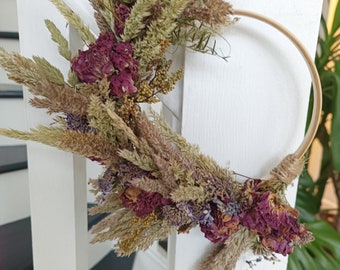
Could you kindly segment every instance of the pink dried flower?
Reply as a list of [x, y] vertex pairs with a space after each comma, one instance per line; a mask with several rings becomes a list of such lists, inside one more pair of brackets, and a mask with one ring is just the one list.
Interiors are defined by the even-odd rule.
[[243, 201], [249, 202], [244, 206], [244, 210], [240, 215], [240, 223], [251, 230], [258, 233], [262, 244], [272, 252], [276, 252], [285, 255], [289, 254], [293, 251], [293, 247], [307, 237], [308, 232], [304, 226], [298, 222], [298, 218], [299, 212], [282, 201], [278, 195], [268, 191], [262, 193], [258, 186], [259, 182], [253, 183], [245, 183], [245, 188], [253, 187], [254, 191], [253, 193], [247, 192], [247, 199]]
[[128, 93], [128, 94], [135, 93], [137, 89], [134, 85], [134, 81], [137, 79], [139, 62], [133, 58], [133, 49], [131, 44], [125, 42], [117, 43], [114, 34], [110, 33], [100, 34], [100, 35], [94, 44], [90, 44], [89, 49], [84, 51], [79, 51], [78, 56], [71, 60], [71, 67], [81, 81], [87, 83], [92, 83], [107, 77], [111, 83], [110, 88], [112, 96], [121, 96]]
[[83, 51], [79, 50], [78, 52], [78, 56], [71, 60], [72, 70], [76, 73], [78, 77], [82, 82], [91, 83], [95, 82], [102, 79], [106, 77], [110, 77], [115, 73], [115, 68], [110, 58], [115, 40], [113, 35], [109, 33], [105, 34], [101, 34], [97, 40], [95, 44], [91, 44], [88, 50]]
[[127, 93], [134, 93], [138, 90], [137, 89], [134, 85], [134, 82], [132, 78], [131, 74], [125, 72], [121, 72], [117, 75], [112, 77], [110, 83], [111, 81], [111, 93], [116, 96], [122, 96]]
[[171, 203], [171, 200], [164, 198], [161, 194], [154, 192], [147, 192], [135, 187], [131, 186], [126, 189], [121, 195], [120, 197], [122, 201], [124, 207], [128, 208], [132, 208], [137, 216], [140, 217], [145, 216], [150, 214], [157, 208]]
[[114, 23], [114, 30], [116, 34], [117, 35], [119, 36], [123, 34], [124, 32], [125, 23], [126, 19], [130, 16], [130, 8], [127, 6], [123, 4], [121, 4], [115, 9], [115, 13], [117, 17], [117, 18]]

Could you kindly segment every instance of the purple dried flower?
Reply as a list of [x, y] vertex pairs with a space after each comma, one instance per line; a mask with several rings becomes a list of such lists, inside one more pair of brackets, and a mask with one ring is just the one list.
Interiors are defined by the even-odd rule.
[[111, 81], [111, 94], [113, 94], [115, 96], [122, 96], [127, 93], [134, 93], [138, 90], [137, 89], [134, 85], [134, 83], [131, 74], [126, 72], [121, 72], [117, 75], [112, 77], [110, 83]]
[[191, 214], [187, 207], [182, 207], [177, 204], [175, 205], [166, 205], [162, 207], [162, 212], [164, 217], [169, 221], [170, 221], [173, 226], [183, 226], [192, 222], [192, 218], [190, 216]]
[[227, 198], [222, 200], [216, 198], [212, 201], [218, 208], [222, 213], [225, 213], [231, 216], [238, 215], [240, 212], [241, 214], [241, 208], [240, 204], [236, 202], [231, 199]]
[[164, 206], [170, 204], [171, 200], [165, 198], [160, 194], [156, 192], [147, 192], [135, 187], [131, 186], [127, 188], [120, 196], [124, 207], [128, 208], [132, 208], [137, 216], [140, 217], [148, 215], [152, 213], [156, 208]]
[[[248, 180], [245, 184], [245, 191], [242, 196], [248, 196], [242, 199], [245, 203], [243, 211], [239, 216], [242, 225], [259, 234], [261, 242], [269, 251], [280, 253], [284, 255], [290, 254], [296, 244], [305, 241], [302, 239], [310, 239], [309, 234], [305, 227], [298, 222], [298, 218], [299, 212], [287, 204], [276, 194], [269, 191], [263, 191], [262, 193], [258, 182], [253, 182], [252, 180]], [[252, 188], [254, 192], [250, 192]]]
[[211, 215], [213, 219], [210, 225], [201, 223], [200, 226], [202, 231], [207, 239], [214, 243], [219, 243], [223, 244], [230, 236], [234, 232], [238, 230], [239, 219], [237, 215], [231, 216], [225, 213], [220, 212], [215, 204], [211, 204]]
[[109, 168], [104, 172], [103, 176], [98, 179], [98, 188], [104, 195], [110, 192], [115, 184], [117, 176], [117, 172], [112, 170], [113, 169]]
[[73, 130], [81, 132], [94, 132], [95, 134], [96, 130], [94, 128], [89, 125], [88, 121], [87, 116], [83, 115], [82, 116], [68, 113], [67, 115], [66, 113], [66, 128], [69, 130]]
[[114, 34], [110, 33], [100, 34], [100, 35], [94, 44], [90, 44], [89, 49], [84, 51], [79, 51], [78, 56], [71, 60], [71, 67], [81, 81], [87, 83], [93, 83], [104, 78], [108, 78], [111, 83], [110, 86], [111, 94], [115, 96], [121, 96], [127, 93], [135, 93], [137, 89], [134, 85], [134, 81], [137, 79], [139, 62], [133, 58], [133, 49], [131, 44], [125, 42], [117, 43]]
[[72, 70], [76, 73], [78, 77], [82, 82], [91, 83], [95, 82], [102, 79], [106, 77], [110, 77], [115, 73], [115, 68], [110, 58], [113, 48], [115, 44], [114, 36], [109, 33], [105, 34], [101, 34], [97, 40], [95, 44], [90, 44], [89, 49], [84, 51], [78, 50], [78, 56], [71, 60], [72, 67], [71, 65]]
[[123, 4], [121, 4], [115, 9], [115, 13], [117, 17], [117, 18], [114, 23], [114, 30], [116, 34], [117, 35], [119, 36], [123, 34], [124, 32], [125, 23], [126, 19], [130, 16], [130, 8], [127, 6]]
[[280, 239], [266, 238], [262, 238], [261, 241], [262, 244], [270, 250], [283, 255], [284, 256], [285, 256], [292, 253], [293, 251], [294, 246], [293, 242], [290, 242], [285, 239]]
[[211, 209], [210, 204], [207, 204], [203, 210], [203, 212], [199, 219], [200, 224], [201, 224], [205, 226], [209, 227], [211, 226], [214, 219], [211, 214]]

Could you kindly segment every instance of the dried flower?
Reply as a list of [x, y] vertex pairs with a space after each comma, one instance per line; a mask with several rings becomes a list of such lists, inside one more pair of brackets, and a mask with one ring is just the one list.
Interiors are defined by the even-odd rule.
[[131, 11], [129, 7], [124, 4], [120, 4], [115, 10], [115, 15], [116, 13], [117, 18], [114, 23], [114, 30], [117, 36], [119, 36], [123, 34], [124, 32], [125, 22], [128, 18], [130, 14]]
[[120, 197], [122, 201], [124, 207], [133, 209], [137, 217], [141, 217], [146, 216], [150, 214], [157, 208], [171, 203], [171, 200], [163, 198], [162, 195], [156, 192], [147, 192], [135, 187], [131, 186], [127, 188], [123, 192]]
[[231, 216], [218, 210], [217, 206], [215, 204], [211, 204], [211, 215], [213, 220], [210, 225], [206, 222], [205, 224], [201, 223], [200, 226], [202, 231], [207, 239], [214, 243], [223, 243], [230, 237], [232, 233], [238, 230], [239, 219], [237, 215]]
[[[269, 191], [261, 192], [258, 184], [261, 183], [257, 180], [248, 180], [245, 184], [246, 190], [249, 192], [244, 192], [242, 196], [247, 196], [247, 200], [248, 204], [245, 205], [244, 211], [240, 215], [240, 223], [244, 226], [257, 233], [260, 237], [261, 243], [271, 252], [276, 252], [285, 255], [292, 253], [294, 246], [308, 237], [308, 233], [304, 225], [298, 223], [298, 218], [299, 212], [295, 209], [291, 207], [281, 199], [279, 195]], [[251, 193], [250, 187], [253, 187], [253, 193]]]
[[122, 43], [117, 43], [116, 39], [113, 33], [106, 33], [99, 36], [95, 43], [89, 45], [89, 49], [84, 51], [79, 50], [78, 56], [71, 60], [71, 67], [81, 81], [85, 83], [92, 83], [103, 79], [108, 78], [111, 83], [110, 86], [111, 94], [118, 97], [127, 93], [129, 94], [137, 91], [133, 81], [137, 79], [138, 61], [133, 58], [133, 49], [130, 43], [120, 42]]
[[82, 132], [96, 132], [96, 130], [92, 127], [89, 125], [87, 117], [88, 116], [82, 115], [83, 116], [71, 114], [70, 113], [66, 115], [66, 125], [67, 129]]
[[98, 179], [98, 188], [102, 193], [104, 196], [110, 192], [115, 185], [116, 184], [117, 172], [113, 170], [109, 167], [110, 168], [107, 168], [103, 175], [103, 176]]

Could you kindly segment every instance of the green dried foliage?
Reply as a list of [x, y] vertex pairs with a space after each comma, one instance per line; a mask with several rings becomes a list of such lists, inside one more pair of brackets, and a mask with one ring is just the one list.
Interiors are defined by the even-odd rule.
[[105, 164], [110, 165], [119, 162], [119, 156], [112, 154], [118, 151], [117, 149], [99, 136], [91, 133], [82, 133], [74, 131], [66, 131], [62, 128], [56, 127], [37, 126], [39, 127], [30, 130], [30, 132], [25, 132], [14, 130], [0, 129], [0, 135], [23, 140], [27, 140], [40, 142], [44, 144], [52, 146], [65, 151], [79, 154], [89, 158], [98, 158]]
[[150, 116], [152, 117], [153, 121], [155, 124], [159, 129], [160, 134], [166, 139], [171, 142], [175, 144], [176, 146], [181, 152], [182, 153], [188, 157], [192, 155], [199, 155], [199, 147], [196, 145], [188, 143], [186, 139], [179, 134], [173, 131], [171, 128], [164, 120], [161, 116], [153, 111], [152, 110]]
[[140, 155], [136, 150], [132, 151], [130, 151], [126, 149], [122, 150], [121, 149], [118, 153], [120, 157], [124, 158], [124, 159], [129, 161], [140, 168], [145, 171], [152, 171], [156, 170], [156, 167], [151, 157], [143, 154]]
[[171, 233], [175, 230], [166, 220], [158, 220], [154, 214], [141, 218], [137, 218], [131, 210], [124, 209], [119, 211], [114, 214], [109, 216], [93, 227], [92, 232], [97, 234], [96, 235], [92, 243], [106, 241], [106, 239], [119, 239], [119, 240], [116, 246], [118, 256], [124, 256], [129, 255], [135, 251], [140, 250], [146, 250], [154, 241], [166, 238]]
[[[102, 19], [101, 24], [103, 26], [106, 24], [109, 27], [105, 27], [105, 29], [109, 29], [112, 31], [114, 31], [114, 26], [115, 12], [114, 14], [115, 6], [115, 1], [107, 0], [98, 0], [96, 5], [98, 14], [100, 14], [100, 17]], [[99, 18], [99, 15], [97, 15], [98, 16]]]
[[216, 50], [216, 41], [211, 42], [211, 38], [219, 33], [218, 29], [221, 25], [226, 26], [235, 23], [237, 19], [231, 19], [230, 15], [232, 15], [233, 11], [231, 6], [229, 3], [222, 0], [211, 0], [199, 1], [191, 0], [181, 16], [177, 21], [178, 24], [172, 35], [172, 44], [183, 45], [195, 51], [215, 55], [225, 60], [229, 57], [222, 55]]
[[60, 0], [50, 0], [57, 8], [71, 26], [76, 29], [80, 36], [83, 41], [87, 44], [95, 43], [96, 39], [87, 26], [83, 23], [82, 19], [67, 6], [64, 1]]
[[43, 80], [47, 79], [39, 76], [39, 70], [33, 60], [26, 58], [14, 52], [10, 53], [6, 52], [3, 48], [0, 48], [0, 64], [8, 73], [8, 78], [16, 82], [27, 86], [32, 87]]
[[194, 181], [191, 177], [193, 173], [193, 164], [188, 162], [187, 162], [186, 166], [182, 166], [184, 162], [179, 163], [179, 162], [175, 160], [178, 157], [173, 157], [169, 159], [169, 165], [173, 170], [175, 179], [181, 181], [181, 184], [185, 185], [189, 184], [194, 184], [193, 181]]
[[109, 240], [113, 240], [121, 237], [125, 234], [128, 234], [130, 229], [129, 226], [126, 226], [135, 216], [134, 212], [130, 209], [124, 209], [120, 210], [109, 216], [108, 216], [92, 227], [91, 232], [97, 235], [91, 240], [91, 243], [103, 242]]
[[67, 80], [68, 84], [72, 87], [76, 87], [75, 86], [79, 81], [78, 77], [77, 76], [74, 72], [70, 70], [68, 73], [68, 82]]
[[[100, 97], [92, 95], [90, 104], [88, 108], [88, 117], [90, 126], [94, 127], [101, 135], [104, 138], [111, 144], [116, 145], [120, 142], [121, 143], [127, 142], [127, 137], [118, 129], [116, 127], [114, 122], [108, 114], [102, 102]], [[111, 105], [114, 106], [114, 104]]]
[[[89, 213], [90, 215], [94, 215], [104, 213], [113, 213], [118, 211], [123, 208], [123, 206], [120, 199], [118, 197], [117, 193], [111, 193], [110, 195], [105, 198], [105, 203], [98, 204], [94, 206], [89, 209]], [[97, 180], [98, 182], [97, 178], [96, 180], [90, 180], [90, 184], [91, 183], [96, 186], [98, 185]]]
[[118, 150], [116, 146], [114, 146], [108, 142], [103, 138], [97, 134], [89, 133], [84, 133], [68, 130], [70, 131], [65, 132], [62, 138], [59, 139], [59, 147], [64, 150], [67, 151], [80, 154], [81, 155], [91, 159], [97, 159], [101, 161], [104, 165], [110, 166], [113, 164], [119, 164], [120, 160], [119, 156], [116, 154]]
[[109, 239], [111, 240], [118, 239], [117, 248], [116, 252], [117, 252], [119, 256], [124, 256], [129, 255], [135, 251], [140, 250], [145, 250], [156, 240], [164, 239], [176, 229], [168, 222], [164, 220], [158, 220], [155, 214], [140, 218], [136, 217], [133, 211], [129, 209], [122, 209], [117, 211], [113, 214], [107, 217], [92, 227], [91, 231], [96, 234], [91, 242], [93, 243], [106, 241]]
[[72, 55], [71, 50], [70, 52], [68, 42], [66, 39], [61, 33], [60, 31], [53, 22], [47, 19], [45, 20], [45, 24], [51, 34], [51, 36], [52, 40], [58, 44], [58, 50], [61, 56], [63, 56], [66, 60], [71, 61]]
[[150, 11], [151, 7], [155, 5], [155, 3], [159, 0], [137, 0], [132, 9], [129, 17], [126, 21], [125, 24], [124, 33], [122, 36], [122, 40], [126, 42], [128, 42], [139, 35], [142, 29], [144, 29], [146, 26], [144, 22], [145, 18], [151, 15]]
[[34, 60], [37, 66], [39, 74], [44, 74], [45, 76], [48, 80], [51, 83], [59, 85], [63, 85], [65, 84], [63, 75], [59, 69], [52, 65], [44, 58], [33, 56], [33, 60]]
[[174, 0], [167, 3], [168, 5], [163, 9], [161, 14], [157, 20], [151, 22], [149, 26], [148, 25], [148, 30], [144, 38], [138, 41], [134, 45], [135, 50], [135, 54], [140, 60], [140, 64], [139, 68], [142, 74], [145, 72], [148, 65], [153, 59], [159, 56], [161, 49], [160, 42], [166, 40], [170, 38], [172, 33], [176, 26], [176, 19], [180, 16], [187, 5], [189, 0]]
[[41, 98], [35, 97], [30, 101], [31, 105], [40, 108], [47, 108], [49, 113], [62, 112], [67, 113], [71, 113], [77, 115], [86, 115], [89, 104], [90, 103], [88, 98], [76, 92], [71, 88], [65, 85], [56, 85], [49, 83], [39, 84], [29, 90], [36, 95], [43, 96], [46, 98]]
[[[136, 222], [136, 224], [132, 229], [128, 236], [120, 238], [120, 240], [117, 245], [118, 248], [117, 253], [118, 256], [128, 256], [135, 252], [140, 250], [143, 251], [147, 250], [155, 241], [167, 239], [166, 238], [170, 235], [175, 232], [176, 228], [169, 223], [165, 220], [162, 220], [155, 222], [151, 225], [147, 224], [145, 227], [143, 220], [140, 222]], [[137, 232], [136, 235], [129, 236], [134, 233]]]
[[[36, 91], [35, 87], [44, 83], [49, 83], [57, 85], [65, 85], [64, 78], [60, 70], [52, 65], [44, 58], [33, 56], [33, 60], [24, 57], [15, 52], [9, 53], [4, 50], [5, 49], [0, 48], [0, 64], [8, 73], [8, 77], [18, 83], [28, 86], [30, 91], [34, 94], [40, 95], [39, 91]], [[47, 90], [44, 92], [48, 92]]]
[[170, 196], [170, 192], [169, 188], [166, 187], [162, 178], [158, 179], [151, 179], [147, 177], [143, 177], [140, 179], [133, 179], [130, 181], [132, 185], [141, 189], [148, 192], [155, 192], [159, 193], [164, 197], [166, 198]]
[[182, 23], [178, 24], [178, 26], [174, 30], [172, 34], [171, 40], [172, 44], [180, 45], [201, 53], [209, 54], [217, 56], [225, 60], [229, 57], [222, 55], [216, 50], [216, 40], [211, 40], [214, 36], [218, 35], [216, 31], [202, 22], [198, 23], [194, 20], [186, 20], [184, 19]]
[[207, 197], [205, 191], [203, 187], [193, 186], [179, 186], [176, 190], [171, 193], [171, 198], [174, 202], [189, 201], [195, 201], [199, 203], [204, 202], [206, 202], [205, 201]]
[[76, 91], [89, 98], [91, 98], [91, 96], [95, 96], [100, 97], [105, 101], [110, 99], [109, 95], [110, 91], [109, 87], [110, 83], [107, 78], [105, 78], [100, 81], [98, 81], [94, 83], [77, 83], [75, 86]]
[[40, 142], [44, 144], [52, 146], [60, 149], [65, 150], [67, 150], [61, 147], [60, 146], [60, 140], [63, 138], [65, 131], [64, 129], [56, 127], [52, 127], [38, 126], [38, 127], [30, 130], [30, 132], [25, 132], [11, 129], [9, 130], [0, 128], [0, 135], [21, 140], [27, 140]]
[[107, 113], [108, 113], [112, 120], [111, 121], [115, 126], [115, 127], [123, 133], [131, 142], [134, 146], [138, 148], [139, 146], [139, 140], [138, 138], [130, 127], [124, 122], [122, 118], [121, 118], [114, 112], [114, 108], [111, 103], [105, 103], [107, 104], [103, 105], [106, 109]]
[[168, 141], [163, 137], [161, 135], [157, 129], [155, 127], [152, 122], [150, 122], [145, 114], [141, 114], [138, 118], [137, 125], [138, 132], [140, 137], [144, 138], [148, 145], [152, 148], [154, 153], [162, 157], [163, 156], [167, 156], [174, 152], [175, 151], [174, 149]]
[[97, 25], [100, 30], [101, 33], [112, 32], [112, 28], [109, 26], [111, 25], [107, 23], [103, 15], [101, 14], [102, 6], [100, 3], [102, 1], [94, 0], [89, 0], [91, 4], [95, 11], [94, 15]]
[[229, 182], [233, 177], [232, 172], [227, 169], [223, 168], [217, 164], [215, 160], [208, 156], [201, 154], [197, 145], [193, 145], [187, 142], [187, 140], [177, 133], [173, 131], [167, 123], [156, 113], [152, 112], [151, 115], [155, 124], [159, 127], [159, 131], [162, 136], [167, 140], [175, 144], [183, 155], [187, 158], [194, 161], [196, 166], [197, 166], [203, 170], [211, 172], [215, 176], [221, 179], [228, 179]]
[[158, 169], [160, 175], [159, 179], [161, 179], [167, 189], [172, 190], [177, 189], [179, 185], [176, 180], [175, 174], [173, 168], [170, 167], [167, 160], [164, 159], [156, 155], [153, 155], [153, 159]]

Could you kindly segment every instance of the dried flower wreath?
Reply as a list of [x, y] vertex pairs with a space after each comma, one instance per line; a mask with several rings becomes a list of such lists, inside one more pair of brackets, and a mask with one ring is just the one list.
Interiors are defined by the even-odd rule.
[[[172, 90], [175, 84], [183, 76], [183, 68], [169, 73], [171, 62], [165, 55], [169, 45], [184, 45], [196, 51], [216, 55], [215, 46], [208, 46], [210, 38], [218, 32], [220, 26], [234, 23], [233, 14], [252, 16], [280, 28], [276, 24], [250, 13], [232, 10], [230, 4], [217, 0], [90, 0], [95, 12], [94, 16], [101, 32], [97, 39], [77, 15], [61, 0], [51, 0], [65, 17], [69, 24], [77, 30], [87, 47], [74, 55], [68, 48], [68, 43], [52, 21], [46, 20], [46, 25], [59, 49], [60, 55], [70, 61], [71, 68], [66, 82], [60, 71], [43, 58], [34, 56], [32, 60], [0, 48], [0, 63], [8, 73], [9, 78], [26, 86], [34, 96], [30, 103], [37, 108], [46, 108], [50, 114], [57, 113], [53, 127], [39, 126], [29, 132], [0, 129], [0, 134], [20, 139], [37, 141], [68, 151], [80, 154], [103, 165], [106, 171], [97, 179], [90, 181], [99, 204], [90, 210], [91, 214], [112, 213], [91, 229], [96, 235], [93, 242], [117, 239], [117, 250], [118, 255], [128, 255], [135, 251], [147, 249], [154, 241], [165, 238], [174, 232], [183, 233], [198, 225], [204, 236], [217, 245], [200, 265], [200, 269], [233, 269], [240, 254], [250, 247], [255, 253], [267, 256], [274, 252], [286, 255], [293, 251], [294, 246], [309, 243], [313, 238], [304, 225], [298, 223], [298, 211], [288, 205], [284, 193], [285, 188], [302, 170], [304, 152], [315, 133], [315, 129], [310, 128], [301, 147], [293, 154], [285, 158], [271, 173], [270, 179], [249, 179], [243, 183], [236, 182], [234, 172], [220, 167], [215, 161], [199, 152], [198, 147], [190, 144], [182, 137], [171, 130], [167, 124], [155, 113], [149, 120], [141, 110], [139, 104], [158, 102], [157, 93], [165, 94]], [[284, 32], [295, 44], [306, 59], [311, 71], [315, 90], [320, 88], [313, 62], [299, 43], [288, 32]], [[319, 103], [314, 106], [314, 119], [318, 119]]]

